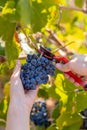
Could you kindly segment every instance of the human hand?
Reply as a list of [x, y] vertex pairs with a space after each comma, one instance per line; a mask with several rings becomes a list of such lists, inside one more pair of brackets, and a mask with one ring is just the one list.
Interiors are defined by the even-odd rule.
[[28, 108], [29, 113], [30, 112], [35, 99], [37, 94], [38, 89], [38, 85], [36, 90], [30, 90], [26, 92], [25, 92], [20, 78], [20, 74], [21, 66], [20, 61], [17, 61], [17, 63], [13, 73], [11, 77], [11, 80], [10, 84], [11, 82], [10, 95], [10, 102], [16, 101], [13, 103], [17, 103], [15, 105], [17, 104], [19, 107], [23, 107], [24, 104], [27, 110]]
[[32, 106], [36, 97], [38, 90], [38, 86], [36, 90], [30, 90], [26, 92], [24, 90], [20, 77], [20, 72], [21, 68], [20, 61], [17, 61], [17, 63], [13, 73], [11, 77], [10, 88], [10, 102], [8, 111], [7, 115], [7, 119], [6, 130], [29, 130], [29, 118]]
[[57, 63], [56, 66], [58, 69], [64, 72], [72, 71], [73, 72], [78, 74], [82, 76], [87, 76], [87, 55], [85, 54], [78, 54], [74, 55], [70, 61], [68, 63], [64, 64]]

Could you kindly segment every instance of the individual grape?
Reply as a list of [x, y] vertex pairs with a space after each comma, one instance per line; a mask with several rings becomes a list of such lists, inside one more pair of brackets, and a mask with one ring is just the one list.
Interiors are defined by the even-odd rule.
[[22, 65], [21, 69], [26, 70], [27, 68], [27, 64], [25, 63], [26, 64]]
[[33, 77], [30, 81], [32, 83], [35, 85], [36, 85], [36, 81]]
[[35, 77], [36, 82], [39, 83], [40, 81], [40, 77], [36, 76], [38, 77]]
[[32, 65], [36, 65], [37, 61], [36, 59], [32, 59], [31, 62]]
[[38, 66], [42, 64], [41, 62], [41, 58], [38, 58], [37, 61]]
[[35, 73], [37, 73], [37, 74], [42, 71], [43, 67], [42, 69], [42, 66], [40, 66], [36, 68]]
[[48, 76], [48, 75], [52, 75], [53, 76], [55, 72], [55, 67], [52, 61], [53, 60], [50, 60], [44, 57], [37, 54], [30, 54], [28, 55], [27, 56], [26, 61], [27, 61], [24, 65], [23, 64], [21, 68], [21, 72], [20, 76], [24, 89], [28, 89], [26, 90], [32, 89], [36, 89], [36, 85], [45, 84], [47, 83], [49, 79]]
[[47, 112], [46, 102], [44, 101], [36, 101], [33, 105], [30, 115], [30, 118], [33, 123], [38, 126], [43, 126], [48, 127], [51, 123], [49, 120]]

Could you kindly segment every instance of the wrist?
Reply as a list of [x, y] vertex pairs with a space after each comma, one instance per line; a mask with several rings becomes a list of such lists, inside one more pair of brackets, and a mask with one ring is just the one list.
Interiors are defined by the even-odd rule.
[[9, 107], [8, 111], [9, 109], [10, 113], [12, 113], [16, 116], [24, 115], [26, 118], [29, 118], [30, 114], [30, 110], [31, 111], [25, 103], [21, 102], [14, 101], [10, 101]]
[[29, 122], [30, 124], [29, 120], [30, 122], [29, 118], [30, 119], [28, 111], [26, 111], [26, 109], [18, 107], [19, 106], [14, 106], [14, 105], [10, 103], [9, 106], [7, 117], [7, 121], [6, 130], [16, 130], [14, 129], [19, 130], [29, 130]]

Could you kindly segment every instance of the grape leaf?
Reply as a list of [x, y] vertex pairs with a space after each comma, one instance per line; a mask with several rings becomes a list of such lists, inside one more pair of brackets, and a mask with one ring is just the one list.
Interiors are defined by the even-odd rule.
[[0, 55], [5, 55], [5, 48], [0, 46]]
[[56, 92], [56, 86], [55, 85], [51, 86], [48, 90], [48, 92], [49, 96], [55, 99], [59, 100], [60, 98], [58, 94]]
[[[62, 16], [61, 23], [67, 23], [69, 22], [67, 21], [72, 22], [74, 15], [74, 11], [64, 10], [62, 12]], [[67, 14], [67, 15], [66, 16], [66, 14]], [[71, 16], [73, 17], [70, 17]]]
[[87, 92], [85, 91], [81, 91], [83, 92], [80, 92], [76, 94], [76, 97], [75, 102], [76, 100], [75, 106], [77, 110], [77, 112], [80, 112], [86, 108], [87, 108], [87, 99], [86, 101], [87, 97]]
[[[81, 54], [87, 54], [87, 47], [83, 45], [79, 47], [78, 52]], [[86, 40], [86, 39], [85, 38], [85, 40]]]
[[8, 67], [13, 67], [14, 63], [14, 62], [17, 58], [19, 53], [19, 49], [14, 40], [14, 35], [16, 24], [17, 19], [18, 21], [17, 17], [18, 19], [17, 15], [18, 16], [16, 12], [15, 5], [16, 7], [16, 3], [13, 1], [7, 1], [5, 4], [5, 5], [2, 10], [0, 17], [0, 37], [2, 37], [2, 38], [5, 42], [5, 52], [7, 60], [10, 66]]
[[0, 3], [0, 12], [1, 12], [4, 6], [7, 1], [8, 0], [1, 0]]
[[83, 2], [85, 1], [82, 0], [78, 1], [80, 0], [75, 0], [75, 4], [79, 7], [82, 7], [83, 6]]
[[[62, 130], [65, 126], [69, 126], [73, 125], [73, 128], [75, 123], [75, 125], [78, 124], [79, 124], [79, 127], [81, 125], [82, 121], [81, 117], [76, 113], [74, 114], [68, 113], [64, 113], [60, 115], [60, 116], [56, 121], [57, 124], [60, 130]], [[74, 129], [75, 129], [76, 128], [74, 128]]]
[[16, 7], [17, 13], [17, 15], [18, 13], [20, 17], [19, 22], [20, 22], [24, 25], [26, 25], [30, 23], [31, 9], [31, 4], [32, 4], [30, 0], [19, 0]]
[[80, 130], [80, 129], [82, 122], [80, 124], [76, 122], [76, 123], [69, 126], [63, 128], [63, 130]]
[[12, 62], [17, 59], [19, 52], [19, 50], [16, 44], [13, 40], [14, 32], [16, 24], [15, 23], [11, 23], [7, 20], [5, 20], [2, 18], [0, 18], [0, 29], [1, 27], [0, 31], [0, 35], [5, 42], [5, 51], [7, 58], [9, 64], [12, 65], [14, 64]]
[[58, 130], [55, 125], [48, 127], [48, 129], [46, 130]]
[[55, 108], [52, 114], [52, 116], [55, 120], [56, 119], [60, 116], [60, 110], [61, 106], [59, 102], [58, 103]]
[[73, 95], [73, 93], [75, 89], [76, 88], [74, 84], [69, 81], [69, 80], [64, 77], [64, 75], [59, 73], [56, 77], [55, 81], [56, 89], [55, 88], [56, 93], [60, 96], [61, 99], [60, 100], [64, 103], [62, 104], [66, 104], [68, 101], [68, 99], [69, 95]]
[[[32, 30], [35, 32], [40, 31], [42, 27], [44, 27], [47, 23], [48, 18], [50, 13], [49, 11], [49, 7], [50, 7], [57, 4], [57, 2], [52, 0], [48, 1], [46, 0], [42, 1], [38, 1], [34, 0], [35, 1], [32, 0], [32, 2], [28, 2], [28, 0], [26, 0], [26, 4], [25, 5], [25, 1], [21, 0], [20, 1], [20, 7], [22, 7], [18, 9], [20, 9], [21, 20], [24, 24], [24, 20], [28, 22], [30, 25], [31, 23]], [[24, 5], [23, 3], [24, 1]], [[24, 11], [25, 9], [25, 13]], [[28, 15], [27, 13], [28, 11]]]
[[38, 93], [38, 97], [43, 97], [45, 99], [49, 98], [48, 92], [48, 88], [43, 86], [44, 87], [40, 87]]
[[8, 102], [10, 101], [6, 100], [8, 99], [2, 98], [0, 102], [0, 117], [1, 121], [0, 119], [0, 125], [5, 126], [6, 124], [7, 111], [8, 107]]
[[11, 22], [17, 22], [19, 19], [20, 18], [17, 12], [16, 7], [17, 3], [14, 2], [16, 1], [7, 1], [4, 6], [1, 13], [1, 17], [2, 16], [6, 17], [4, 18], [7, 19]]

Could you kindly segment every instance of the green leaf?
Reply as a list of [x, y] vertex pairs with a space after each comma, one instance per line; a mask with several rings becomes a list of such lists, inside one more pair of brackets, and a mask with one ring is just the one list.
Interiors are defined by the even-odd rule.
[[10, 66], [8, 67], [13, 67], [14, 63], [17, 58], [19, 53], [19, 49], [17, 45], [14, 41], [13, 39], [14, 35], [14, 34], [16, 23], [13, 23], [9, 21], [3, 17], [0, 17], [0, 37], [2, 37], [2, 38], [5, 42], [5, 52], [8, 62]]
[[16, 59], [17, 59], [17, 58], [19, 54], [19, 49], [15, 42], [14, 41], [14, 34], [17, 20], [19, 19], [16, 11], [16, 7], [17, 1], [15, 0], [16, 1], [12, 0], [13, 1], [9, 0], [7, 1], [6, 2], [2, 10], [0, 17], [0, 37], [2, 37], [2, 38], [5, 42], [5, 52], [7, 60], [10, 66], [8, 67], [13, 67], [14, 64]]
[[76, 97], [75, 100], [76, 101], [75, 106], [77, 110], [77, 112], [80, 112], [86, 108], [87, 108], [87, 92], [86, 91], [82, 91], [82, 92], [77, 93], [75, 97]]
[[40, 87], [38, 93], [38, 97], [42, 97], [46, 99], [49, 97], [48, 92], [49, 87], [48, 89], [46, 85], [46, 88], [45, 86], [41, 86], [43, 87]]
[[69, 96], [72, 96], [75, 89], [76, 88], [74, 84], [69, 81], [69, 80], [64, 77], [64, 75], [59, 73], [56, 77], [55, 81], [56, 89], [55, 88], [56, 94], [58, 94], [60, 96], [60, 100], [64, 103], [62, 104], [67, 104]]
[[[41, 30], [47, 23], [49, 15], [51, 12], [50, 13], [49, 9], [51, 6], [55, 6], [56, 4], [57, 3], [53, 0], [48, 1], [48, 0], [41, 1], [37, 0], [32, 0], [32, 2], [28, 2], [28, 0], [26, 0], [26, 5], [24, 0], [20, 0], [21, 4], [20, 2], [20, 7], [22, 8], [19, 8], [20, 10], [22, 21], [24, 20], [28, 21], [29, 24], [30, 22], [33, 31], [35, 32], [40, 31], [41, 31]], [[24, 11], [25, 9], [25, 13]], [[28, 15], [27, 13], [28, 11]], [[27, 16], [27, 20], [26, 18]]]
[[76, 123], [69, 126], [63, 128], [63, 130], [80, 130], [80, 129], [82, 122], [80, 124], [76, 122]]
[[6, 124], [7, 111], [8, 107], [8, 103], [9, 103], [8, 99], [2, 98], [0, 102], [0, 125], [5, 126]]
[[4, 75], [8, 74], [9, 70], [8, 72], [9, 68], [9, 67], [7, 63], [4, 63], [0, 64], [0, 75]]
[[[82, 121], [81, 117], [76, 113], [74, 114], [68, 113], [64, 113], [62, 114], [61, 114], [59, 118], [56, 120], [57, 124], [57, 125], [59, 128], [59, 130], [63, 130], [64, 127], [68, 126], [68, 127], [72, 125], [73, 125], [73, 128], [74, 126], [74, 125], [79, 124], [79, 127], [81, 125]], [[75, 129], [76, 128], [74, 128], [74, 129]]]
[[55, 108], [52, 114], [52, 116], [55, 120], [56, 119], [60, 116], [60, 108], [61, 106], [59, 102], [58, 104]]
[[53, 125], [47, 128], [49, 129], [46, 130], [58, 130], [58, 128], [54, 125]]
[[[74, 11], [64, 10], [63, 10], [61, 15], [62, 15], [61, 23], [67, 23], [69, 22], [67, 21], [72, 22], [74, 15]], [[66, 14], [67, 14], [67, 15], [66, 16]], [[71, 16], [73, 17], [70, 17]]]
[[[82, 54], [87, 54], [87, 47], [83, 45], [81, 45], [78, 50], [79, 53]], [[87, 40], [86, 38], [84, 42], [86, 42]]]
[[6, 124], [6, 121], [2, 119], [0, 119], [0, 126], [4, 126], [5, 128]]
[[26, 25], [30, 23], [31, 9], [31, 3], [32, 5], [31, 0], [19, 0], [17, 4], [16, 11], [17, 9], [17, 14], [19, 14], [20, 18], [19, 22], [20, 21], [23, 25]]
[[55, 99], [59, 100], [60, 98], [58, 94], [56, 92], [56, 86], [54, 85], [50, 87], [48, 91], [49, 96]]
[[4, 57], [5, 53], [5, 48], [0, 46], [0, 55], [3, 55]]
[[83, 7], [83, 2], [85, 1], [81, 0], [75, 0], [75, 4], [79, 7]]
[[4, 6], [7, 1], [8, 0], [1, 0], [0, 3], [0, 12], [1, 12]]
[[5, 16], [5, 19], [9, 20], [11, 22], [17, 22], [19, 19], [20, 18], [16, 10], [16, 7], [17, 3], [13, 0], [12, 1], [10, 0], [6, 2], [2, 10], [1, 14], [4, 18]]

